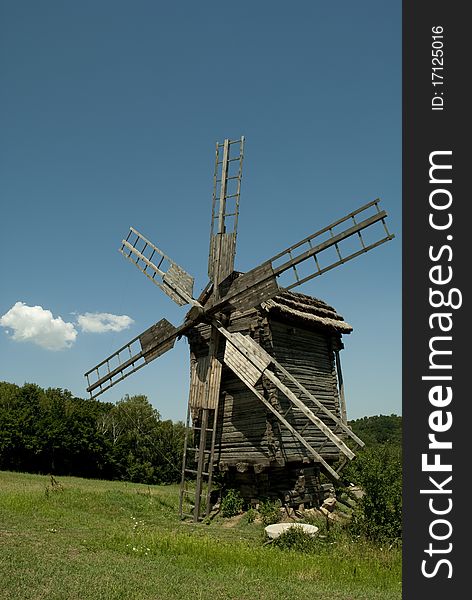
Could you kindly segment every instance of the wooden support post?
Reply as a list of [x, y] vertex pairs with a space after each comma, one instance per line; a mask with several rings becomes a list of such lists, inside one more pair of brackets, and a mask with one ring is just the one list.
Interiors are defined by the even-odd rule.
[[342, 422], [347, 425], [347, 414], [345, 398], [344, 389], [344, 384], [343, 379], [340, 359], [339, 350], [335, 350], [335, 356], [337, 375], [338, 379], [339, 391], [340, 406], [341, 416]]

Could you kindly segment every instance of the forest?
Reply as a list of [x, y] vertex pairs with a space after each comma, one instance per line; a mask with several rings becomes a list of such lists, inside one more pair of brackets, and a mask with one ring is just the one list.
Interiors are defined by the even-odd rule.
[[7, 382], [0, 382], [0, 470], [5, 470], [128, 481], [152, 484], [176, 482], [179, 478], [185, 428], [183, 423], [162, 420], [159, 413], [143, 395], [127, 396], [115, 404], [74, 397], [69, 391], [57, 388], [44, 389], [34, 384], [27, 383], [21, 387]]
[[[126, 396], [115, 404], [75, 397], [67, 390], [56, 388], [43, 389], [37, 385], [28, 383], [20, 387], [12, 383], [0, 382], [0, 470], [7, 470], [128, 481], [151, 484], [179, 482], [185, 427], [183, 423], [164, 420], [144, 395]], [[368, 457], [370, 462], [381, 453], [400, 457], [402, 433], [402, 417], [395, 415], [377, 415], [350, 421], [351, 428], [366, 444], [366, 449], [361, 452], [358, 460], [349, 466], [349, 477], [361, 476], [362, 466]]]

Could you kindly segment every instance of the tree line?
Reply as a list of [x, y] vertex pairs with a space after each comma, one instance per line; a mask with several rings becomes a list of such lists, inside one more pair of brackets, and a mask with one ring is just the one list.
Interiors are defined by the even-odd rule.
[[349, 422], [351, 428], [365, 443], [367, 447], [389, 444], [388, 445], [399, 447], [402, 445], [402, 417], [394, 414], [389, 415], [379, 415], [360, 418]]
[[144, 395], [126, 396], [115, 404], [74, 397], [69, 391], [58, 388], [43, 389], [37, 385], [28, 383], [22, 386], [0, 381], [0, 470], [9, 470], [60, 475], [71, 475], [91, 478], [114, 479], [152, 484], [171, 483], [179, 480], [185, 431], [184, 423], [162, 420], [159, 413]]

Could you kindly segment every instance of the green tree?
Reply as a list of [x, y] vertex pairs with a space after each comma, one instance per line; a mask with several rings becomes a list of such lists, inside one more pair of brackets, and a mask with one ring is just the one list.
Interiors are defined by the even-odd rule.
[[179, 421], [175, 423], [169, 420], [160, 421], [158, 431], [158, 437], [156, 442], [158, 453], [156, 467], [156, 474], [161, 483], [170, 483], [179, 481], [181, 471], [181, 467], [185, 434], [185, 426], [183, 422]]
[[116, 475], [120, 478], [143, 483], [163, 483], [177, 481], [179, 476], [184, 436], [184, 428], [182, 423], [174, 424], [170, 421], [161, 421], [159, 412], [151, 405], [147, 397], [143, 395], [131, 396], [127, 395], [114, 406], [107, 415], [104, 425], [112, 445], [112, 450], [111, 454]]
[[4, 382], [1, 389], [2, 397], [0, 404], [0, 446], [1, 450], [0, 459], [0, 467], [4, 469], [23, 470], [25, 464], [31, 465], [33, 470], [37, 469], [38, 458], [42, 445], [42, 441], [38, 432], [38, 423], [41, 417], [42, 403], [44, 392], [40, 387], [33, 384], [26, 384], [21, 388]]
[[401, 447], [390, 444], [384, 444], [365, 449], [359, 453], [358, 457], [346, 468], [346, 474], [353, 481], [361, 486], [365, 494], [356, 507], [351, 524], [351, 528], [355, 533], [363, 535], [370, 539], [381, 541], [400, 539], [402, 534], [402, 460]]
[[96, 401], [74, 398], [69, 391], [57, 388], [44, 390], [33, 384], [26, 384], [21, 388], [4, 382], [0, 386], [0, 468], [15, 470], [47, 473], [80, 475], [93, 477], [103, 475], [107, 459], [107, 440], [97, 429], [96, 424], [98, 416], [110, 409], [107, 405]]

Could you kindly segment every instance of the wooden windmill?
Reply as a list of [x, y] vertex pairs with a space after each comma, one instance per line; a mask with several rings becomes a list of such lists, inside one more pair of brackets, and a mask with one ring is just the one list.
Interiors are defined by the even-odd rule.
[[[208, 273], [210, 281], [197, 300], [193, 295], [194, 278], [135, 229], [131, 228], [119, 251], [179, 305], [192, 305], [183, 323], [177, 327], [162, 319], [86, 373], [89, 394], [94, 398], [172, 348], [177, 338], [184, 335], [189, 339], [191, 354], [191, 377], [179, 512], [183, 514], [191, 503], [194, 521], [209, 513], [213, 474], [226, 472], [241, 488], [245, 497], [275, 493], [306, 500], [314, 493], [320, 470], [334, 480], [339, 479], [339, 467], [356, 455], [346, 443], [348, 438], [361, 447], [363, 443], [347, 425], [339, 352], [342, 347], [341, 334], [352, 330], [334, 310], [323, 302], [289, 290], [342, 264], [392, 239], [385, 222], [387, 215], [375, 200], [312, 234], [246, 273], [235, 272], [234, 265], [245, 137], [216, 144]], [[187, 486], [189, 476], [195, 485]]]

